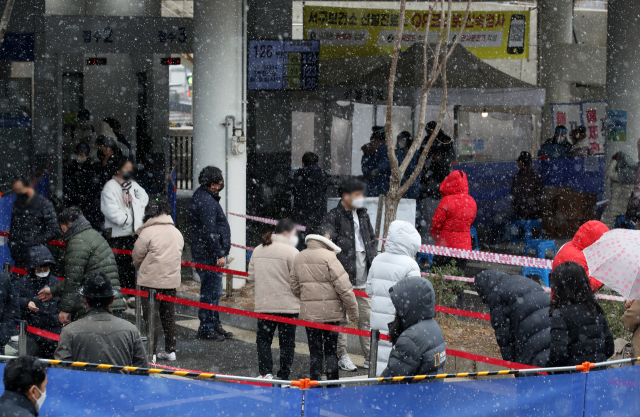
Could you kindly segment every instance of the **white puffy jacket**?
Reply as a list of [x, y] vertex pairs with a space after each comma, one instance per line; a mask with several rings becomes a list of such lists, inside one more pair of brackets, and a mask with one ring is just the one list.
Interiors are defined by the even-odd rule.
[[135, 230], [139, 229], [143, 224], [144, 212], [149, 200], [147, 193], [137, 182], [133, 181], [130, 191], [133, 199], [131, 208], [125, 207], [122, 188], [115, 179], [111, 179], [105, 185], [102, 191], [101, 198], [101, 210], [105, 217], [105, 229], [112, 228], [111, 237], [120, 237], [133, 235]]
[[[371, 315], [370, 319], [371, 329], [379, 330], [383, 333], [388, 333], [388, 323], [393, 321], [395, 316], [395, 310], [389, 294], [389, 288], [406, 277], [420, 275], [420, 270], [415, 257], [421, 246], [421, 237], [415, 228], [408, 222], [396, 220], [390, 226], [385, 246], [385, 252], [374, 258], [367, 279], [366, 291], [371, 299]], [[392, 345], [389, 341], [379, 341], [377, 368], [378, 376], [386, 368]]]

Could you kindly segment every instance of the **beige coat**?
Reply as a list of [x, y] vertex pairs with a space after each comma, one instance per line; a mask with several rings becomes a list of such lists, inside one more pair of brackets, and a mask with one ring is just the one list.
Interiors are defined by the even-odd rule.
[[183, 237], [179, 230], [175, 227], [171, 216], [164, 214], [146, 221], [136, 232], [139, 235], [133, 250], [133, 262], [137, 272], [137, 285], [147, 287], [161, 289], [177, 289], [181, 283], [181, 260], [184, 243]]
[[254, 283], [255, 312], [265, 313], [298, 314], [300, 309], [300, 299], [293, 294], [291, 288], [291, 283], [294, 272], [294, 260], [299, 251], [294, 247], [289, 239], [276, 233], [272, 238], [272, 244], [267, 246], [261, 245], [255, 248], [250, 260], [247, 280]]
[[634, 349], [634, 356], [640, 356], [640, 300], [636, 300], [631, 306], [624, 314], [621, 319], [627, 331], [632, 332], [633, 336], [631, 341], [633, 345]]
[[335, 255], [341, 251], [333, 242], [319, 235], [308, 235], [306, 239], [307, 249], [301, 252], [295, 257], [294, 266], [295, 274], [292, 278], [291, 288], [294, 294], [301, 299], [300, 312], [300, 319], [318, 322], [337, 322], [345, 319], [347, 314], [351, 320], [358, 318], [358, 308], [354, 292], [347, 273]]

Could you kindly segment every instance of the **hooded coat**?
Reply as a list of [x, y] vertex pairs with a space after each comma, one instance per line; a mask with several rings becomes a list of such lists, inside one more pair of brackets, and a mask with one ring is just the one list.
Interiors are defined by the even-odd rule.
[[[408, 222], [397, 220], [391, 223], [385, 246], [385, 251], [375, 258], [369, 271], [366, 290], [371, 300], [371, 329], [375, 329], [388, 334], [388, 324], [395, 319], [395, 308], [391, 300], [389, 289], [398, 282], [410, 276], [420, 276], [419, 267], [415, 260], [415, 256], [421, 245], [421, 237], [414, 227]], [[381, 340], [378, 347], [377, 366], [378, 374], [382, 372], [386, 367], [391, 349], [391, 342]]]
[[[47, 301], [41, 301], [38, 296], [38, 292], [46, 287], [52, 288], [59, 283], [59, 279], [50, 273], [47, 277], [40, 277], [35, 274], [35, 268], [49, 264], [55, 264], [53, 256], [49, 250], [43, 246], [37, 246], [31, 248], [29, 252], [28, 269], [28, 274], [22, 277], [16, 281], [14, 286], [18, 300], [22, 319], [27, 321], [27, 324], [40, 329], [59, 334], [62, 328], [59, 318], [58, 299], [54, 298]], [[28, 305], [32, 300], [39, 310], [36, 312], [29, 310]], [[37, 338], [41, 337], [32, 335]]]
[[447, 176], [440, 186], [440, 191], [443, 197], [433, 216], [431, 224], [431, 236], [436, 241], [434, 245], [466, 250], [472, 250], [470, 230], [471, 226], [475, 219], [477, 211], [476, 201], [469, 195], [469, 187], [466, 173], [462, 171], [456, 170]]
[[[591, 220], [582, 225], [578, 230], [571, 241], [562, 246], [553, 260], [552, 271], [559, 265], [566, 262], [575, 262], [581, 265], [589, 275], [589, 268], [585, 257], [582, 251], [594, 243], [605, 233], [610, 229], [602, 222], [595, 220]], [[595, 293], [604, 285], [598, 280], [589, 276], [590, 284]]]
[[397, 283], [390, 290], [390, 297], [400, 319], [401, 333], [394, 345], [390, 355], [388, 364], [382, 373], [383, 377], [405, 376], [441, 373], [446, 360], [446, 347], [444, 337], [440, 327], [433, 317], [435, 313], [435, 294], [432, 284], [428, 279], [417, 276], [412, 276]]
[[[120, 293], [120, 282], [114, 255], [107, 242], [101, 234], [92, 228], [90, 223], [82, 215], [77, 218], [63, 235], [66, 245], [64, 259], [64, 280], [51, 288], [52, 295], [60, 298], [59, 309], [64, 312], [79, 314], [84, 312], [84, 306], [78, 290], [83, 284], [88, 275], [95, 272], [103, 272], [109, 277], [112, 287]], [[113, 311], [124, 311], [125, 307], [121, 295], [115, 297], [112, 306]]]
[[201, 185], [194, 193], [191, 199], [189, 210], [189, 214], [191, 229], [191, 248], [193, 259], [207, 259], [212, 261], [226, 256], [230, 253], [231, 235], [230, 227], [223, 209], [220, 204], [220, 196]]
[[488, 270], [482, 272], [475, 277], [475, 288], [485, 304], [490, 307], [491, 324], [495, 332], [497, 342], [504, 360], [540, 367], [546, 366], [549, 356], [551, 341], [549, 309], [550, 297], [539, 284], [528, 278], [517, 276], [511, 276], [503, 272], [495, 270]]
[[605, 177], [610, 180], [611, 190], [611, 194], [610, 201], [605, 208], [601, 217], [601, 221], [610, 228], [614, 228], [617, 218], [622, 215], [626, 214], [628, 204], [634, 188], [635, 175], [638, 168], [638, 164], [633, 164], [628, 155], [622, 153], [622, 157], [619, 161], [614, 159], [610, 162], [605, 172]]
[[294, 257], [294, 273], [291, 277], [291, 292], [300, 299], [300, 319], [318, 322], [336, 322], [345, 320], [347, 314], [352, 321], [358, 318], [358, 305], [348, 275], [336, 255], [340, 252], [340, 248], [330, 240], [322, 236], [311, 234], [306, 237], [307, 248]]

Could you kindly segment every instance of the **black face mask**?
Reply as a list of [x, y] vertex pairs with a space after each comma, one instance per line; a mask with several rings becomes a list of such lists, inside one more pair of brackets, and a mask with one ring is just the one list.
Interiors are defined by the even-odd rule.
[[29, 199], [28, 193], [17, 193], [16, 196], [16, 202], [17, 202], [23, 205], [26, 204]]
[[105, 155], [104, 151], [100, 150], [97, 150], [97, 158], [101, 161], [103, 161], [106, 155]]
[[129, 181], [133, 179], [133, 172], [131, 171], [126, 171], [122, 173], [122, 177], [125, 181]]

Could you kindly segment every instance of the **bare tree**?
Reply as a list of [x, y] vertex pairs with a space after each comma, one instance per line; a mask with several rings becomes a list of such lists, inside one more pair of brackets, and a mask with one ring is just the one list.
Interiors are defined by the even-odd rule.
[[[385, 127], [386, 143], [391, 170], [389, 190], [385, 198], [385, 207], [384, 235], [386, 238], [390, 224], [396, 219], [397, 210], [400, 200], [408, 189], [417, 179], [424, 166], [429, 151], [441, 127], [447, 108], [447, 87], [446, 68], [447, 62], [458, 43], [467, 23], [472, 0], [468, 0], [466, 10], [461, 24], [461, 28], [455, 39], [451, 43], [452, 0], [448, 0], [448, 9], [445, 14], [445, 0], [441, 0], [433, 7], [429, 7], [429, 11], [424, 42], [423, 68], [424, 72], [422, 85], [417, 135], [421, 138], [425, 127], [427, 99], [429, 92], [437, 80], [441, 78], [443, 94], [436, 126], [429, 138], [425, 138], [427, 142], [418, 160], [418, 164], [405, 183], [401, 184], [402, 179], [408, 166], [417, 150], [422, 144], [422, 140], [414, 140], [401, 165], [394, 152], [392, 127], [394, 87], [399, 56], [401, 48], [405, 17], [406, 0], [401, 0], [400, 9], [400, 20], [395, 40], [388, 87], [387, 108]], [[440, 24], [435, 50], [429, 43], [428, 38], [433, 13], [439, 8], [441, 13]]]
[[0, 46], [2, 45], [4, 40], [4, 36], [7, 30], [9, 21], [14, 6], [15, 0], [7, 0], [4, 11], [2, 17], [0, 21]]

